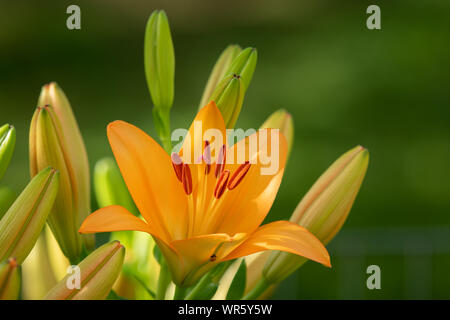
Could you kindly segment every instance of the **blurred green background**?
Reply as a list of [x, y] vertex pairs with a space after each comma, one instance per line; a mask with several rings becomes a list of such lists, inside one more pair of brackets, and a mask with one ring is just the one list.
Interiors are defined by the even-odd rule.
[[[173, 127], [187, 127], [193, 118], [209, 73], [220, 52], [230, 43], [257, 47], [259, 56], [255, 75], [248, 91], [237, 127], [258, 127], [273, 110], [283, 107], [293, 114], [295, 125], [295, 143], [281, 188], [268, 220], [288, 218], [300, 199], [321, 173], [341, 154], [359, 143], [369, 149], [371, 157], [368, 173], [345, 227], [329, 246], [333, 265], [331, 270], [310, 262], [277, 289], [274, 297], [280, 299], [359, 299], [450, 298], [450, 168], [450, 34], [450, 1], [324, 1], [266, 0], [234, 1], [187, 0], [169, 1], [69, 1], [9, 2], [1, 0], [0, 7], [0, 122], [13, 124], [17, 130], [17, 145], [12, 162], [1, 184], [12, 186], [18, 193], [29, 180], [28, 157], [28, 129], [41, 86], [50, 81], [57, 81], [69, 97], [86, 142], [91, 168], [99, 158], [111, 155], [104, 128], [111, 120], [122, 119], [133, 123], [155, 136], [152, 124], [151, 103], [143, 72], [143, 40], [146, 21], [153, 9], [166, 9], [171, 24], [176, 56], [175, 101], [172, 114]], [[66, 28], [66, 7], [77, 3], [81, 8], [82, 30], [71, 31]], [[382, 30], [368, 30], [366, 9], [371, 3], [381, 6]], [[381, 290], [368, 290], [366, 269], [371, 263], [381, 267]]]

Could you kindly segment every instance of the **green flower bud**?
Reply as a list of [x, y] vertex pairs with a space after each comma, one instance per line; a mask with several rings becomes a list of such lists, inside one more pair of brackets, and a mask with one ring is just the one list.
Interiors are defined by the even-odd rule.
[[16, 135], [15, 128], [8, 124], [4, 124], [0, 129], [0, 179], [2, 178], [7, 168], [12, 157], [15, 145]]
[[[289, 221], [299, 224], [307, 229], [326, 245], [337, 233], [341, 228], [347, 217], [362, 183], [368, 166], [369, 158], [369, 154], [367, 150], [361, 146], [357, 146], [344, 154], [333, 163], [320, 177], [300, 202], [291, 217]], [[263, 270], [263, 275], [266, 281], [270, 283], [275, 283], [280, 282], [301, 266], [308, 259], [284, 252], [273, 252], [268, 259]]]
[[119, 205], [125, 208], [132, 213], [136, 215], [140, 215], [133, 201], [114, 159], [110, 158], [103, 158], [96, 163], [94, 170], [94, 190], [99, 208], [111, 205]]
[[235, 74], [240, 76], [244, 85], [245, 90], [247, 90], [253, 76], [256, 67], [257, 59], [257, 49], [249, 47], [245, 49], [235, 58], [227, 71], [225, 75]]
[[153, 102], [156, 108], [161, 108], [170, 109], [173, 103], [174, 89], [174, 80], [175, 62], [174, 51], [169, 24], [165, 12], [156, 10], [151, 15], [147, 23], [145, 34], [144, 49], [144, 60], [146, 79]]
[[45, 224], [47, 218], [53, 205], [58, 191], [59, 179], [59, 172], [52, 168], [48, 167], [35, 176], [8, 210], [0, 221], [0, 260], [6, 259], [10, 257], [16, 258], [18, 264], [21, 264], [30, 252], [34, 245]]
[[226, 128], [233, 128], [236, 122], [242, 107], [245, 91], [244, 86], [240, 77], [240, 76], [233, 74], [224, 78], [219, 84], [210, 99], [214, 101], [221, 112], [225, 123]]
[[16, 198], [16, 194], [13, 190], [8, 187], [0, 187], [0, 220], [12, 204]]
[[239, 45], [229, 45], [221, 54], [215, 64], [210, 75], [200, 102], [199, 109], [206, 105], [210, 100], [212, 94], [219, 83], [225, 76], [234, 59], [237, 57], [242, 50]]
[[[66, 96], [60, 87], [54, 82], [43, 86], [41, 92], [37, 105], [42, 107], [49, 105], [53, 111], [55, 122], [59, 123], [58, 139], [60, 140], [61, 149], [64, 153], [64, 159], [67, 164], [70, 176], [75, 210], [78, 217], [79, 224], [92, 212], [91, 207], [90, 173], [88, 159], [86, 150], [82, 136], [70, 104]], [[40, 169], [48, 165], [54, 166], [56, 169], [60, 169], [56, 163], [41, 163], [39, 169], [36, 160], [36, 152], [42, 152], [36, 149], [36, 134], [33, 129], [33, 123], [30, 132], [30, 164], [32, 177]], [[83, 235], [81, 237], [87, 249], [93, 249], [95, 245], [95, 239], [94, 235]]]
[[77, 201], [78, 193], [77, 194], [78, 186], [74, 177], [74, 169], [69, 157], [67, 151], [69, 145], [65, 143], [61, 125], [52, 107], [48, 106], [42, 108], [38, 107], [33, 117], [30, 132], [30, 163], [32, 176], [42, 168], [50, 165], [60, 171], [60, 185], [53, 209], [48, 219], [48, 223], [60, 246], [62, 251], [70, 261], [75, 262], [80, 258], [82, 246], [81, 243], [81, 237], [78, 233], [78, 229], [80, 224], [78, 213]]
[[14, 258], [9, 258], [11, 259], [0, 262], [0, 300], [17, 300], [19, 297], [21, 282], [21, 277], [20, 268]]
[[281, 133], [285, 136], [288, 144], [288, 152], [287, 157], [289, 157], [290, 152], [292, 148], [294, 137], [294, 127], [292, 117], [286, 110], [280, 109], [271, 114], [267, 120], [262, 124], [260, 128], [263, 129], [268, 128], [272, 128], [279, 129]]
[[45, 297], [46, 300], [104, 300], [108, 295], [122, 268], [125, 254], [125, 248], [117, 241], [113, 241], [102, 246], [94, 251], [74, 268], [72, 266], [70, 273], [51, 290]]

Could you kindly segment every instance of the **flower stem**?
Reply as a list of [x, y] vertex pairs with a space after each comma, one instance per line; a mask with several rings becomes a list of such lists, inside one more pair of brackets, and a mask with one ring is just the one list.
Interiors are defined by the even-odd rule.
[[156, 299], [159, 300], [164, 300], [165, 298], [166, 292], [169, 285], [171, 281], [171, 277], [169, 272], [168, 267], [163, 257], [162, 259], [161, 257], [160, 272], [157, 285], [156, 295]]
[[183, 288], [183, 287], [177, 285], [175, 288], [175, 292], [174, 295], [173, 300], [184, 300], [184, 298], [186, 294], [187, 288]]
[[254, 300], [261, 296], [261, 295], [264, 291], [268, 289], [269, 286], [264, 279], [265, 278], [261, 278], [251, 291], [246, 294], [242, 299], [243, 300]]

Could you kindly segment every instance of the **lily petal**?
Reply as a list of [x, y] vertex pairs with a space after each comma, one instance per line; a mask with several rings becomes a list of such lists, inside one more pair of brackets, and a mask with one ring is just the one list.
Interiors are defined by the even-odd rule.
[[135, 216], [123, 207], [116, 205], [112, 205], [100, 209], [94, 212], [87, 217], [82, 224], [79, 230], [80, 233], [90, 233], [132, 230], [135, 231], [141, 231], [153, 234], [154, 232], [150, 226], [143, 220]]
[[320, 263], [328, 267], [331, 267], [329, 254], [321, 242], [311, 233], [306, 229], [288, 221], [276, 221], [260, 227], [247, 239], [237, 248], [228, 255], [224, 260], [229, 260], [252, 254], [264, 250], [277, 250], [284, 251], [299, 255]]
[[140, 212], [147, 222], [153, 226], [161, 239], [168, 242], [172, 239], [179, 239], [185, 237], [188, 224], [186, 213], [187, 202], [181, 185], [177, 179], [172, 166], [170, 156], [162, 149], [158, 143], [137, 127], [122, 121], [116, 121], [108, 124], [108, 137], [114, 154], [127, 186]]
[[[272, 129], [263, 129], [249, 136], [235, 144], [227, 153], [234, 156], [233, 164], [227, 164], [226, 169], [233, 173], [244, 161], [239, 158], [244, 152], [245, 156], [245, 161], [252, 163], [250, 168], [246, 175], [235, 189], [227, 191], [223, 196], [222, 200], [225, 204], [221, 211], [226, 216], [214, 218], [218, 220], [215, 224], [219, 226], [217, 229], [213, 228], [213, 232], [234, 234], [236, 232], [249, 233], [253, 232], [262, 223], [269, 211], [276, 197], [283, 175], [286, 161], [287, 151], [287, 143], [285, 138], [278, 130]], [[258, 149], [251, 147], [255, 145], [254, 141], [258, 141]], [[271, 158], [271, 164], [266, 163], [269, 158]], [[272, 166], [271, 170], [268, 169]]]

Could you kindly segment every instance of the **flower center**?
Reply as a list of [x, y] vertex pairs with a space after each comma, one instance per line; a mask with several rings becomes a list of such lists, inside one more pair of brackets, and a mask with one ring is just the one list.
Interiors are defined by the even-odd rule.
[[[223, 144], [218, 153], [214, 170], [215, 184], [212, 196], [208, 196], [208, 180], [211, 184], [211, 180], [208, 177], [212, 167], [211, 156], [211, 145], [209, 141], [205, 141], [204, 148], [201, 158], [201, 162], [197, 168], [197, 184], [193, 185], [191, 170], [188, 164], [184, 164], [178, 153], [172, 153], [171, 158], [174, 171], [178, 180], [182, 183], [183, 189], [188, 198], [188, 205], [189, 225], [187, 237], [189, 237], [200, 232], [208, 233], [218, 227], [225, 217], [225, 210], [220, 210], [224, 201], [221, 200], [226, 192], [234, 190], [243, 180], [247, 174], [251, 166], [250, 162], [246, 161], [242, 164], [232, 173], [228, 170], [225, 170], [226, 162], [226, 146]], [[194, 188], [196, 189], [195, 196], [195, 200], [193, 195]]]

